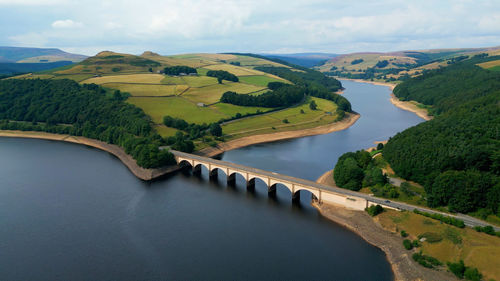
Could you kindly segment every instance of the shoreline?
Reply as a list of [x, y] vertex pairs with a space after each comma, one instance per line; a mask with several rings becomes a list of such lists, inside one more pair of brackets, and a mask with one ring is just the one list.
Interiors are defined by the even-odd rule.
[[[403, 239], [398, 233], [393, 233], [386, 230], [375, 220], [364, 211], [351, 210], [343, 206], [323, 203], [319, 204], [314, 201], [311, 205], [316, 208], [322, 216], [348, 229], [370, 244], [382, 250], [385, 254], [386, 258], [391, 265], [392, 270], [394, 274], [394, 280], [434, 280], [438, 281], [447, 280], [457, 280], [454, 276], [447, 272], [428, 269], [420, 265], [412, 259], [411, 255], [413, 252], [405, 250], [402, 243]], [[333, 170], [330, 170], [319, 177], [316, 182], [328, 185], [332, 185], [333, 179]]]
[[218, 144], [217, 147], [211, 147], [205, 148], [195, 153], [195, 154], [202, 155], [206, 157], [213, 157], [227, 151], [252, 145], [257, 144], [277, 141], [302, 137], [325, 134], [346, 129], [352, 126], [360, 118], [360, 114], [350, 113], [346, 113], [346, 117], [340, 121], [335, 122], [331, 124], [321, 126], [313, 128], [306, 129], [265, 134], [249, 136]]
[[34, 131], [22, 131], [0, 130], [0, 137], [36, 139], [67, 142], [70, 143], [83, 145], [99, 149], [115, 156], [138, 178], [145, 181], [149, 181], [179, 170], [179, 166], [169, 166], [153, 169], [146, 169], [138, 166], [135, 160], [129, 155], [125, 153], [124, 149], [116, 145], [110, 144], [100, 141], [79, 136], [75, 136]]
[[336, 79], [342, 80], [355, 81], [353, 82], [367, 83], [375, 85], [386, 86], [390, 88], [391, 90], [390, 98], [390, 102], [395, 106], [401, 109], [414, 113], [421, 118], [427, 121], [432, 120], [434, 117], [429, 115], [427, 110], [419, 107], [409, 101], [402, 101], [396, 97], [392, 91], [393, 91], [396, 86], [396, 84], [380, 82], [370, 81], [359, 79], [353, 79], [336, 77]]
[[433, 116], [428, 115], [428, 111], [426, 109], [420, 108], [414, 104], [410, 102], [406, 101], [402, 101], [397, 98], [392, 92], [391, 95], [390, 102], [397, 107], [401, 109], [415, 113], [418, 116], [427, 121], [433, 119]]

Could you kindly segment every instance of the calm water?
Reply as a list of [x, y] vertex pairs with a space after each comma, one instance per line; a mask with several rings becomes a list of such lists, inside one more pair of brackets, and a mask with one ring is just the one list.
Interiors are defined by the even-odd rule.
[[[160, 181], [145, 183], [137, 179], [114, 157], [98, 150], [71, 144], [48, 141], [0, 138], [0, 280], [271, 280], [391, 280], [393, 275], [382, 251], [368, 244], [351, 232], [322, 218], [309, 204], [307, 196], [302, 196], [300, 205], [291, 204], [291, 194], [284, 188], [278, 188], [277, 198], [269, 198], [263, 183], [258, 183], [254, 193], [245, 190], [243, 179], [238, 178], [236, 187], [227, 187], [222, 172], [218, 182], [210, 182], [204, 170], [201, 178], [182, 173]], [[345, 131], [331, 134], [249, 147], [225, 153], [223, 159], [313, 180], [332, 166], [341, 153], [370, 146], [374, 140], [382, 140], [405, 128], [422, 121], [412, 114], [393, 107], [388, 100], [388, 89], [383, 87], [343, 81], [347, 96], [362, 117], [356, 125]]]

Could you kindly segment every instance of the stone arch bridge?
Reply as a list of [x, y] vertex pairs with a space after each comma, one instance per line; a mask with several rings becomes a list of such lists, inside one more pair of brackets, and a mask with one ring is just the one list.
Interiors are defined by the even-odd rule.
[[223, 161], [182, 152], [176, 151], [171, 151], [174, 155], [176, 161], [179, 166], [190, 166], [195, 174], [201, 173], [201, 167], [204, 166], [209, 172], [209, 177], [213, 179], [218, 177], [219, 172], [224, 172], [227, 178], [228, 184], [235, 184], [237, 174], [239, 174], [246, 180], [247, 188], [251, 189], [255, 187], [256, 178], [262, 181], [267, 185], [268, 193], [272, 194], [276, 192], [276, 185], [280, 184], [288, 188], [292, 195], [292, 200], [298, 200], [302, 191], [306, 191], [312, 194], [312, 198], [320, 203], [324, 202], [342, 205], [346, 207], [358, 210], [363, 210], [368, 206], [381, 203], [376, 199], [366, 195], [343, 189], [326, 186], [315, 182], [288, 176], [276, 173]]

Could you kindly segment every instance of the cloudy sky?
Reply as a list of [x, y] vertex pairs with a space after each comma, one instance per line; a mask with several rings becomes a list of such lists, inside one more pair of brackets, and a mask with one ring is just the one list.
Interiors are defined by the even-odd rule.
[[138, 54], [145, 50], [149, 50], [164, 54], [199, 52], [261, 52], [274, 53], [313, 52], [345, 53], [363, 51], [387, 51], [438, 48], [500, 46], [500, 0], [417, 0], [342, 1], [332, 0], [290, 0], [284, 1], [256, 0], [41, 0], [0, 0], [0, 46], [56, 47], [67, 51], [89, 55], [105, 50]]

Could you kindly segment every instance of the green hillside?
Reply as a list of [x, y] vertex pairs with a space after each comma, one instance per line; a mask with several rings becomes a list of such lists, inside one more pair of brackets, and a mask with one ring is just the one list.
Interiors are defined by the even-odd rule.
[[[127, 102], [140, 108], [150, 117], [157, 132], [165, 138], [172, 138], [180, 132], [188, 139], [194, 141], [197, 150], [221, 142], [249, 135], [282, 131], [297, 130], [325, 125], [342, 119], [346, 112], [350, 112], [350, 104], [343, 96], [333, 93], [341, 88], [340, 82], [319, 72], [272, 59], [250, 54], [190, 54], [170, 56], [164, 56], [151, 52], [144, 52], [141, 56], [104, 51], [79, 63], [52, 70], [18, 76], [17, 79], [70, 79], [83, 84], [95, 84], [103, 86], [110, 92], [119, 91], [127, 97]], [[207, 128], [213, 124], [218, 124], [222, 130], [222, 135], [213, 136], [207, 135]], [[231, 93], [246, 100], [250, 99], [254, 102], [237, 102], [233, 99], [221, 101], [224, 93]], [[307, 110], [309, 102], [314, 101], [319, 105], [316, 110]], [[164, 123], [165, 117], [183, 120], [176, 123]], [[289, 109], [278, 113], [273, 111]], [[272, 89], [269, 85], [276, 85]], [[251, 126], [247, 125], [250, 120]]]

